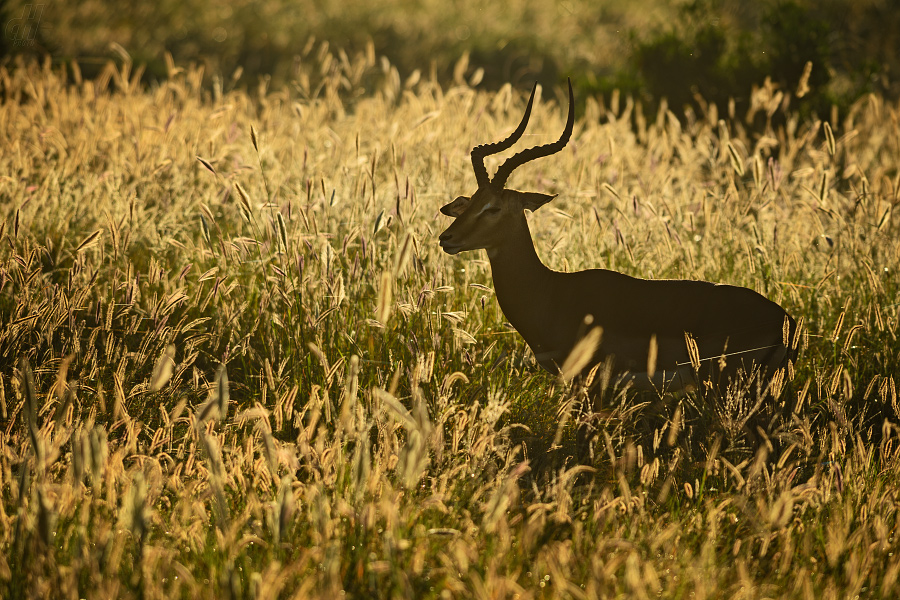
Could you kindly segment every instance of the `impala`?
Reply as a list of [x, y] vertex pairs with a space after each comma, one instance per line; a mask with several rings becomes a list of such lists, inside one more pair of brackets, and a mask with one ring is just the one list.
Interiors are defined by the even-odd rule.
[[739, 377], [755, 376], [763, 384], [771, 380], [778, 369], [786, 368], [796, 349], [795, 322], [780, 306], [748, 288], [693, 280], [652, 280], [636, 278], [610, 270], [596, 269], [568, 273], [551, 270], [542, 263], [535, 250], [524, 211], [535, 211], [557, 196], [504, 188], [513, 170], [532, 160], [559, 152], [570, 140], [574, 122], [574, 98], [570, 81], [568, 114], [563, 133], [557, 141], [518, 152], [504, 162], [490, 179], [484, 163], [485, 157], [509, 149], [522, 135], [528, 122], [534, 98], [533, 90], [518, 128], [505, 140], [475, 147], [470, 154], [478, 187], [472, 196], [461, 196], [441, 208], [442, 213], [456, 219], [439, 237], [442, 249], [451, 256], [467, 250], [485, 249], [489, 259], [496, 296], [504, 315], [530, 346], [539, 365], [556, 374], [589, 327], [600, 326], [600, 340], [582, 373], [601, 362], [610, 360], [614, 372], [624, 374], [636, 388], [660, 392], [690, 389], [704, 380], [720, 391]]

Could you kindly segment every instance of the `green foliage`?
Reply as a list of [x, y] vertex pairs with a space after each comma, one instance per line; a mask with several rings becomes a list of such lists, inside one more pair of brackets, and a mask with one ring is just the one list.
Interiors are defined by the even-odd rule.
[[[270, 81], [279, 87], [295, 79], [301, 62], [315, 63], [333, 47], [336, 62], [360, 52], [386, 58], [396, 70], [379, 76], [402, 78], [435, 77], [443, 83], [459, 83], [461, 58], [472, 67], [469, 81], [494, 90], [509, 82], [527, 89], [536, 80], [548, 87], [571, 75], [582, 93], [619, 91], [636, 95], [653, 108], [663, 96], [678, 110], [695, 103], [697, 95], [724, 108], [732, 97], [742, 111], [748, 109], [751, 91], [769, 76], [782, 92], [795, 92], [810, 61], [807, 94], [795, 95], [794, 106], [801, 114], [826, 116], [834, 103], [842, 110], [870, 91], [895, 99], [900, 89], [895, 73], [900, 72], [900, 13], [884, 2], [770, 0], [754, 3], [731, 0], [691, 0], [685, 3], [570, 0], [564, 3], [528, 0], [499, 4], [474, 1], [405, 0], [324, 2], [317, 0], [226, 0], [212, 5], [202, 0], [167, 0], [152, 3], [117, 0], [91, 0], [45, 6], [33, 40], [12, 40], [13, 28], [3, 29], [10, 54], [51, 57], [58, 62], [78, 61], [84, 76], [94, 78], [110, 57], [146, 67], [144, 80], [162, 80], [168, 76], [167, 52], [178, 64], [204, 64], [204, 85], [217, 89], [253, 88]], [[25, 13], [27, 1], [7, 1], [5, 23]], [[321, 65], [326, 72], [336, 65]]]
[[[796, 105], [804, 116], [812, 111], [825, 115], [834, 103], [844, 110], [863, 94], [875, 91], [897, 95], [897, 83], [886, 80], [887, 74], [897, 68], [897, 54], [889, 49], [898, 36], [885, 22], [896, 21], [897, 16], [878, 4], [836, 2], [818, 3], [801, 0], [769, 0], [755, 4], [738, 3], [727, 0], [693, 0], [682, 6], [675, 22], [651, 35], [637, 39], [633, 62], [653, 98], [667, 97], [672, 105], [679, 107], [692, 104], [696, 95], [722, 106], [734, 98], [746, 109], [751, 84], [759, 85], [768, 77], [781, 89], [787, 92], [806, 86], [806, 91], [797, 94]], [[859, 43], [863, 35], [874, 37], [867, 44]]]

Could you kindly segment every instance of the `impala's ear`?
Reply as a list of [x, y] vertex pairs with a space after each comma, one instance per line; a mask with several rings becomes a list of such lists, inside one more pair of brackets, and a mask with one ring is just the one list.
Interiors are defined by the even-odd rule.
[[461, 216], [471, 202], [471, 197], [460, 196], [451, 202], [443, 206], [440, 210], [441, 213], [454, 218]]
[[556, 197], [556, 194], [550, 195], [533, 192], [520, 192], [520, 195], [524, 208], [533, 212]]

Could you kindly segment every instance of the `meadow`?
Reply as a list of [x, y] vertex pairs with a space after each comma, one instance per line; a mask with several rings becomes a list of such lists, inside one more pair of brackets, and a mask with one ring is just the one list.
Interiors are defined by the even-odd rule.
[[[792, 90], [759, 85], [747, 110], [728, 105], [674, 112], [664, 103], [651, 114], [626, 94], [579, 97], [573, 140], [563, 152], [517, 170], [509, 186], [560, 195], [529, 218], [539, 255], [560, 271], [602, 266], [642, 277], [704, 279], [751, 287], [780, 303], [804, 325], [800, 360], [778, 398], [761, 407], [751, 394], [646, 397], [607, 377], [593, 406], [580, 388], [541, 370], [494, 300], [485, 254], [444, 255], [436, 237], [449, 222], [438, 207], [476, 188], [468, 153], [474, 145], [504, 137], [518, 122], [526, 99], [520, 90], [479, 91], [480, 72], [461, 59], [449, 84], [415, 71], [406, 78], [372, 50], [354, 55], [311, 44], [288, 86], [239, 88], [220, 78], [206, 88], [201, 69], [168, 63], [166, 78], [146, 86], [131, 63], [108, 64], [96, 78], [83, 80], [77, 66], [9, 62], [0, 74], [0, 596], [60, 598], [891, 598], [900, 593], [897, 529], [900, 464], [900, 409], [897, 397], [900, 234], [900, 105], [871, 94], [818, 120], [791, 112]], [[563, 86], [542, 88], [524, 145], [555, 140], [563, 124]]]

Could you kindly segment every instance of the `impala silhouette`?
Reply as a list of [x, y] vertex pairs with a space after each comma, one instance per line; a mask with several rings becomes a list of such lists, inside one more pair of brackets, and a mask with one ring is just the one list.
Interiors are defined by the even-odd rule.
[[720, 391], [739, 378], [755, 377], [763, 385], [772, 380], [778, 370], [787, 367], [796, 350], [795, 322], [780, 305], [747, 288], [692, 280], [647, 280], [600, 268], [570, 273], [551, 270], [543, 264], [536, 253], [524, 210], [535, 211], [557, 196], [504, 188], [513, 170], [526, 163], [561, 151], [570, 140], [574, 122], [574, 97], [570, 81], [568, 114], [563, 133], [556, 142], [522, 150], [505, 161], [490, 179], [484, 163], [485, 157], [508, 149], [523, 136], [535, 98], [532, 92], [520, 124], [509, 137], [499, 142], [477, 146], [470, 152], [478, 189], [470, 196], [461, 196], [441, 208], [442, 213], [456, 219], [439, 237], [441, 249], [452, 255], [471, 250], [486, 249], [490, 263], [495, 293], [503, 314], [530, 346], [539, 365], [555, 374], [588, 330], [599, 325], [601, 336], [581, 373], [608, 359], [615, 373], [624, 374], [638, 390], [679, 391], [708, 381]]

